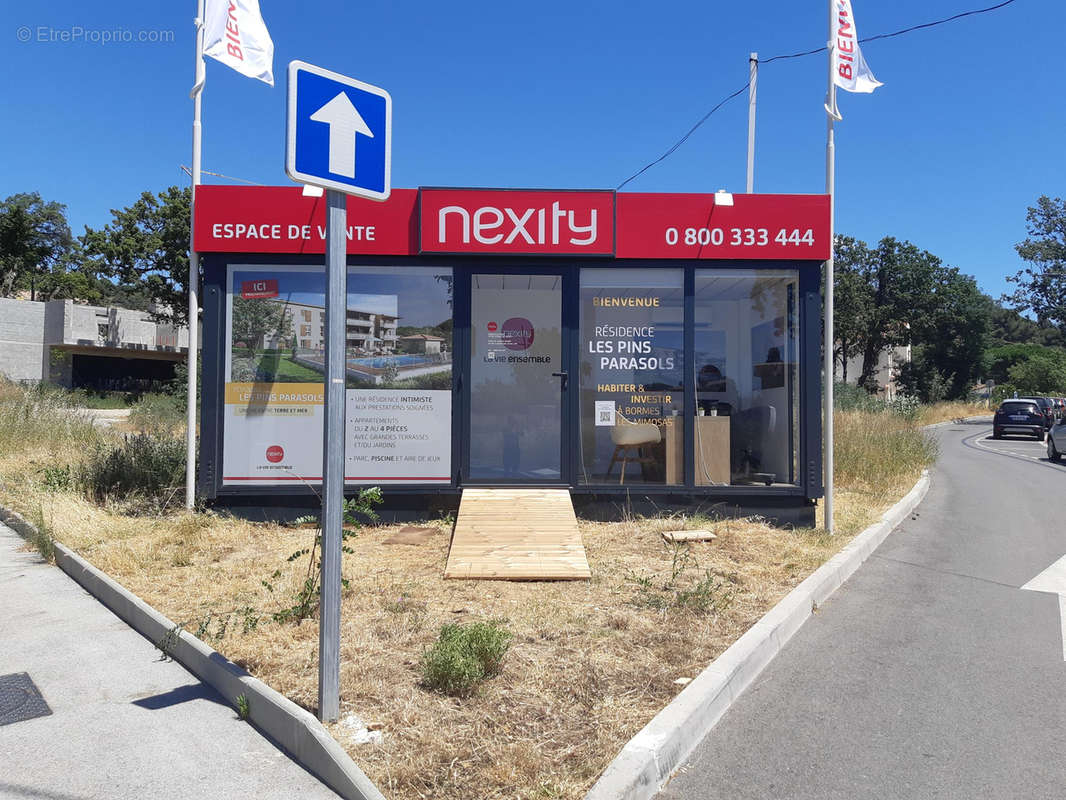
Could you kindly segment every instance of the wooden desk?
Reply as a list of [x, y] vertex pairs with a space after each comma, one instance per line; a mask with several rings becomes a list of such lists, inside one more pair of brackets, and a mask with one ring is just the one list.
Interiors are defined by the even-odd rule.
[[[726, 416], [697, 416], [696, 421], [694, 449], [696, 465], [694, 485], [729, 484], [731, 480], [730, 459], [730, 418]], [[677, 485], [684, 482], [683, 416], [667, 418], [673, 425], [663, 425], [662, 431], [665, 448], [665, 482], [669, 485]]]

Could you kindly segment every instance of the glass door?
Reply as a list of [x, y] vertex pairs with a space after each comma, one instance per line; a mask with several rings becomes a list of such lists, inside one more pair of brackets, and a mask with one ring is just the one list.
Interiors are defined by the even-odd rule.
[[472, 273], [471, 278], [468, 449], [467, 479], [474, 483], [534, 484], [567, 482], [563, 451], [564, 412], [570, 381], [565, 365], [562, 293], [563, 277], [560, 273]]

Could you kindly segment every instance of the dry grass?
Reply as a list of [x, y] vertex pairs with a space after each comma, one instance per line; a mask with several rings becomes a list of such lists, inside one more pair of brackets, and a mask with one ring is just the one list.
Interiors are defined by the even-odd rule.
[[[342, 710], [383, 725], [384, 744], [353, 745], [344, 726], [333, 726], [332, 732], [389, 798], [580, 798], [622, 745], [681, 689], [675, 679], [694, 677], [796, 584], [844, 543], [814, 532], [777, 529], [761, 523], [677, 518], [581, 524], [594, 579], [590, 582], [525, 583], [442, 580], [450, 529], [441, 523], [429, 542], [416, 546], [385, 543], [397, 526], [365, 528], [344, 560], [344, 574], [352, 581], [342, 607]], [[314, 532], [205, 515], [182, 515], [153, 519], [120, 517], [69, 494], [46, 506], [46, 517], [59, 538], [155, 607], [300, 704], [313, 709], [317, 696], [317, 621], [278, 624], [268, 619], [300, 586], [305, 560], [288, 564], [285, 557], [309, 541]], [[515, 637], [499, 676], [486, 682], [473, 697], [460, 700], [434, 694], [420, 687], [419, 659], [444, 623], [500, 618]], [[709, 572], [716, 610], [700, 613], [671, 605], [677, 590], [693, 589]], [[661, 530], [712, 525], [719, 538], [710, 544], [667, 545]], [[272, 595], [261, 584], [277, 566], [285, 570]]]
[[984, 403], [972, 403], [957, 401], [947, 401], [921, 407], [918, 417], [919, 424], [926, 425], [974, 416], [991, 416], [992, 412]]
[[[679, 678], [693, 678], [800, 581], [847, 542], [850, 534], [830, 538], [820, 531], [775, 529], [760, 520], [732, 521], [677, 516], [610, 523], [580, 522], [593, 577], [590, 582], [525, 583], [442, 580], [450, 529], [444, 522], [426, 522], [434, 533], [416, 546], [386, 542], [397, 526], [363, 528], [342, 568], [351, 583], [342, 606], [342, 710], [382, 726], [384, 743], [355, 744], [345, 725], [331, 730], [388, 798], [580, 798], [626, 741], [680, 691]], [[313, 710], [316, 700], [318, 630], [314, 617], [299, 624], [274, 622], [270, 615], [291, 603], [305, 573], [306, 559], [287, 563], [287, 555], [309, 544], [315, 531], [246, 522], [214, 514], [133, 517], [92, 504], [74, 492], [47, 490], [40, 465], [72, 462], [90, 434], [75, 424], [72, 432], [26, 440], [9, 434], [10, 447], [0, 450], [0, 503], [45, 520], [53, 534], [156, 608], [295, 701]], [[838, 415], [838, 530], [856, 533], [905, 492], [934, 453], [914, 425], [892, 416]], [[455, 700], [420, 687], [419, 660], [444, 623], [499, 619], [515, 635], [500, 675], [485, 682], [472, 697]], [[683, 527], [711, 527], [719, 537], [712, 543], [669, 545], [660, 532]], [[0, 386], [0, 414], [7, 408]]]

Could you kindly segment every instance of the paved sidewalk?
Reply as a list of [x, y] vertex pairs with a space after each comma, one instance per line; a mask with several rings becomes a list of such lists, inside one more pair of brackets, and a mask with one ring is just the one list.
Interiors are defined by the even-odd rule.
[[235, 711], [223, 698], [176, 663], [160, 660], [161, 654], [56, 567], [43, 564], [18, 535], [0, 523], [0, 676], [28, 672], [53, 714], [0, 726], [0, 797], [53, 800], [175, 798], [265, 798], [313, 800], [338, 797], [269, 742], [250, 725], [237, 719]]

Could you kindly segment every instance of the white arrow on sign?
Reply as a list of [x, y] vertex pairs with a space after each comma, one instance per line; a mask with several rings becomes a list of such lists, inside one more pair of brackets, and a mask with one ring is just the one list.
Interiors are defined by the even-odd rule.
[[328, 168], [330, 172], [350, 178], [355, 178], [356, 135], [360, 134], [373, 138], [374, 134], [351, 102], [346, 93], [341, 92], [310, 116], [311, 121], [329, 124], [329, 143]]
[[1060, 610], [1060, 623], [1062, 628], [1063, 650], [1063, 656], [1066, 661], [1066, 555], [1058, 560], [1027, 583], [1020, 589], [1035, 591], [1053, 593], [1058, 595]]

